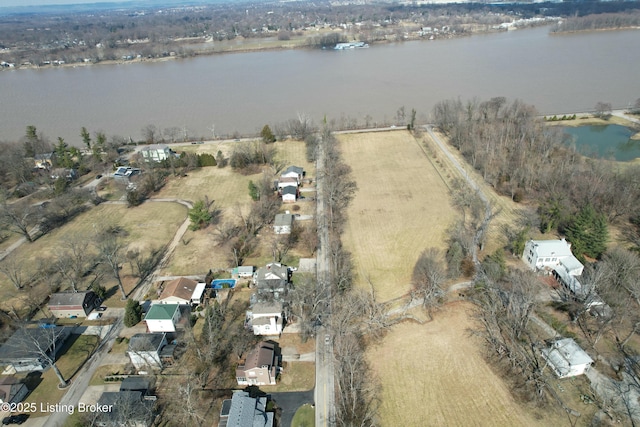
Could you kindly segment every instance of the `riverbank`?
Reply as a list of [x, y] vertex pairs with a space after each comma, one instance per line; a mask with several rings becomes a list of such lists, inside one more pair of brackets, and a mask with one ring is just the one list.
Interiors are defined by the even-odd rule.
[[[281, 40], [277, 37], [266, 38], [246, 39], [239, 37], [232, 40], [215, 41], [205, 38], [182, 38], [174, 40], [175, 44], [165, 55], [156, 57], [123, 55], [122, 59], [101, 59], [89, 58], [74, 62], [51, 60], [44, 64], [34, 64], [26, 63], [0, 67], [0, 71], [17, 70], [21, 69], [40, 70], [63, 68], [75, 68], [102, 65], [121, 65], [162, 62], [180, 60], [221, 54], [278, 51], [297, 49], [316, 50], [322, 49], [315, 39], [337, 31], [319, 31], [298, 36], [292, 36], [286, 40]], [[404, 26], [399, 26], [394, 34], [387, 34], [382, 38], [371, 40], [361, 40], [372, 46], [378, 46], [413, 41], [438, 41], [469, 37], [476, 35], [498, 33], [508, 31], [507, 27], [480, 25], [466, 25], [463, 32], [448, 31], [442, 32], [404, 31]], [[343, 39], [351, 41], [360, 41], [352, 33], [341, 32]], [[517, 28], [524, 29], [540, 26], [534, 24]]]

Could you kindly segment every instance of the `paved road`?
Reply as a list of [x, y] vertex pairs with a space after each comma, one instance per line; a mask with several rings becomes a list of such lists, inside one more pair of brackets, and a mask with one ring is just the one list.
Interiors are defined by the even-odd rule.
[[318, 292], [322, 294], [329, 293], [326, 298], [328, 305], [323, 317], [323, 325], [316, 330], [316, 352], [315, 423], [316, 427], [335, 425], [335, 395], [334, 364], [332, 340], [324, 338], [332, 336], [329, 327], [330, 323], [331, 305], [330, 267], [328, 250], [329, 244], [329, 236], [323, 187], [324, 183], [324, 165], [325, 159], [324, 142], [321, 142], [318, 147], [317, 162], [317, 176], [316, 180], [317, 194], [317, 210], [319, 246], [317, 252], [316, 272]]

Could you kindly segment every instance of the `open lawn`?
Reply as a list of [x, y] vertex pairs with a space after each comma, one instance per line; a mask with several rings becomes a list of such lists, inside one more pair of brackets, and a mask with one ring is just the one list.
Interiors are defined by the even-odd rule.
[[273, 386], [260, 386], [261, 390], [268, 393], [274, 392], [306, 391], [313, 388], [315, 383], [315, 363], [309, 362], [283, 362], [283, 369], [282, 373], [278, 379], [277, 385]]
[[315, 411], [314, 407], [308, 404], [305, 404], [298, 409], [295, 414], [292, 420], [291, 427], [315, 427]]
[[[99, 340], [97, 336], [89, 335], [78, 335], [72, 334], [65, 343], [64, 347], [60, 350], [60, 355], [56, 363], [64, 378], [68, 381], [76, 373], [98, 344]], [[53, 404], [58, 403], [66, 391], [57, 389], [59, 382], [55, 374], [52, 369], [48, 369], [40, 378], [31, 374], [27, 376], [27, 382], [30, 389], [36, 385], [35, 389], [25, 398], [25, 402], [32, 403], [36, 403], [36, 407], [40, 410], [40, 404]], [[40, 416], [39, 411], [33, 416]]]
[[[248, 190], [249, 181], [260, 182], [262, 173], [244, 176], [228, 166], [224, 168], [206, 167], [191, 172], [185, 177], [172, 179], [155, 197], [160, 198], [180, 198], [194, 202], [207, 196], [222, 213], [220, 222], [237, 221], [239, 209], [245, 216], [249, 211], [251, 202]], [[167, 266], [162, 270], [161, 275], [205, 274], [211, 269], [222, 269], [231, 267], [233, 256], [227, 249], [216, 246], [214, 238], [216, 232], [214, 226], [210, 226], [203, 230], [188, 231], [176, 249]], [[303, 142], [290, 140], [273, 144], [278, 152], [277, 157], [285, 166], [294, 165], [303, 167], [307, 173], [307, 177], [313, 177], [316, 169], [305, 159], [305, 146]], [[216, 154], [219, 149], [228, 157], [237, 143], [227, 142], [216, 144], [190, 144], [172, 147], [177, 152], [186, 151], [190, 152]], [[256, 260], [271, 259], [269, 245], [263, 242], [254, 255], [248, 258], [245, 264], [249, 265]], [[307, 213], [306, 207], [299, 211]], [[268, 230], [263, 235], [270, 235], [270, 230]], [[274, 174], [274, 181], [278, 177]]]
[[560, 414], [549, 409], [534, 410], [519, 404], [514, 400], [506, 384], [483, 359], [480, 348], [480, 340], [470, 335], [468, 330], [472, 325], [468, 312], [471, 308], [470, 304], [462, 302], [445, 305], [435, 316], [434, 320], [423, 325], [407, 322], [396, 326], [377, 344], [368, 349], [368, 358], [372, 368], [381, 385], [380, 425], [393, 426], [536, 426], [567, 425], [567, 419]]
[[[124, 240], [129, 249], [137, 248], [144, 254], [151, 248], [159, 248], [169, 243], [179, 226], [183, 223], [186, 216], [186, 207], [175, 203], [161, 202], [148, 202], [134, 208], [129, 208], [121, 204], [101, 204], [79, 215], [70, 222], [31, 243], [24, 243], [2, 262], [12, 262], [12, 260], [20, 260], [25, 268], [38, 268], [39, 260], [55, 257], [64, 246], [66, 242], [75, 238], [93, 240], [93, 236], [104, 227], [115, 225], [122, 227], [128, 233]], [[10, 310], [12, 306], [18, 308], [24, 305], [26, 299], [49, 294], [48, 282], [33, 288], [18, 291], [4, 276], [0, 274], [0, 291], [3, 309]], [[106, 276], [104, 282], [107, 289], [116, 283]], [[124, 276], [130, 274], [129, 264], [124, 264], [123, 269]]]
[[374, 286], [379, 300], [384, 301], [404, 295], [409, 291], [411, 275], [415, 262], [422, 250], [431, 247], [446, 249], [446, 229], [458, 216], [449, 203], [448, 188], [411, 134], [405, 131], [338, 135], [345, 162], [351, 166], [358, 188], [355, 198], [350, 206], [343, 241], [354, 256], [358, 285], [366, 285], [369, 279]]

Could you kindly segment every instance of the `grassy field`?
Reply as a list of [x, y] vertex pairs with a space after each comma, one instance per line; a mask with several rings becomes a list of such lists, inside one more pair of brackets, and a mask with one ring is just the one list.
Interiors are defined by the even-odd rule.
[[[242, 175], [227, 166], [226, 168], [209, 167], [190, 172], [187, 177], [172, 179], [156, 197], [178, 198], [195, 201], [208, 196], [222, 212], [221, 221], [237, 221], [237, 214], [239, 210], [245, 214], [249, 212], [251, 201], [248, 191], [248, 184], [251, 179], [257, 183], [263, 177], [260, 173], [247, 176]], [[168, 264], [160, 274], [168, 275], [206, 274], [209, 269], [228, 268], [232, 265], [230, 261], [231, 255], [227, 250], [216, 246], [214, 241], [215, 227], [211, 226], [203, 230], [186, 232], [181, 244], [176, 249]], [[307, 173], [307, 177], [315, 177], [315, 167], [306, 161], [304, 143], [300, 141], [286, 141], [273, 144], [277, 150], [277, 159], [287, 166], [294, 165], [303, 167]], [[177, 152], [183, 151], [216, 154], [219, 149], [228, 157], [237, 143], [221, 143], [219, 144], [190, 144], [172, 147]], [[263, 253], [269, 246], [265, 244], [259, 246], [259, 251], [247, 260], [247, 265], [255, 261], [262, 261], [269, 254]]]
[[384, 301], [406, 294], [409, 290], [412, 269], [421, 251], [429, 247], [445, 249], [446, 229], [458, 216], [449, 203], [448, 188], [410, 133], [397, 131], [380, 133], [339, 135], [344, 161], [352, 167], [358, 190], [348, 212], [349, 219], [342, 240], [354, 256], [358, 283], [364, 286], [369, 279], [375, 287], [378, 299]]
[[395, 326], [389, 334], [368, 351], [369, 361], [381, 385], [380, 425], [429, 426], [457, 425], [462, 426], [536, 426], [567, 425], [567, 419], [560, 414], [549, 410], [537, 410], [518, 404], [503, 381], [484, 360], [480, 352], [480, 341], [469, 334], [468, 330], [472, 325], [468, 312], [472, 305], [462, 302], [449, 304], [436, 314], [434, 321], [421, 325], [414, 323], [406, 323]]
[[[171, 240], [177, 229], [186, 217], [186, 208], [175, 203], [149, 202], [134, 208], [128, 208], [124, 205], [116, 204], [104, 204], [94, 207], [78, 216], [67, 224], [49, 233], [32, 243], [24, 243], [2, 262], [10, 262], [15, 259], [21, 260], [26, 268], [37, 268], [39, 259], [52, 258], [56, 255], [68, 240], [75, 238], [92, 240], [95, 233], [103, 227], [110, 225], [119, 225], [129, 233], [125, 239], [130, 249], [135, 247], [143, 252], [152, 247], [160, 247], [165, 245]], [[48, 294], [48, 283], [43, 283], [40, 287], [25, 289], [19, 291], [8, 281], [4, 275], [0, 275], [0, 295], [2, 295], [2, 309], [9, 309], [13, 306], [18, 308], [22, 306], [25, 298], [30, 298], [34, 292]], [[124, 264], [123, 271], [125, 275], [130, 273], [128, 264]], [[104, 283], [107, 288], [112, 285], [108, 276]]]

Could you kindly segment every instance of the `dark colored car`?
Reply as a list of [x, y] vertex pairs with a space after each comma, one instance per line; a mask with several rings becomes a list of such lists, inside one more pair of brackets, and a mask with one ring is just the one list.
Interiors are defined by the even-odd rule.
[[29, 417], [29, 415], [27, 414], [19, 414], [3, 418], [2, 423], [4, 425], [16, 424], [20, 425], [24, 423]]
[[102, 177], [101, 173], [100, 175], [99, 173], [96, 177], [96, 179], [101, 179]]

